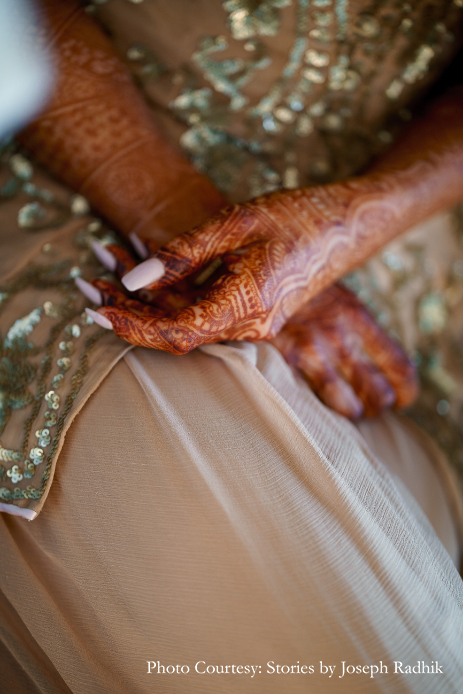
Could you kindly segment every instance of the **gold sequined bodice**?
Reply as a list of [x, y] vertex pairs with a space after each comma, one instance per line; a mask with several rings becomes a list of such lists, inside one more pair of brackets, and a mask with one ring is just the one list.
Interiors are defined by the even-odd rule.
[[187, 155], [233, 199], [242, 199], [282, 187], [290, 188], [341, 179], [360, 171], [370, 159], [391, 143], [404, 121], [411, 118], [409, 106], [435, 81], [462, 43], [463, 0], [402, 2], [355, 0], [242, 0], [181, 2], [112, 0], [103, 3], [99, 0], [92, 8], [108, 30], [168, 131], [179, 141]]

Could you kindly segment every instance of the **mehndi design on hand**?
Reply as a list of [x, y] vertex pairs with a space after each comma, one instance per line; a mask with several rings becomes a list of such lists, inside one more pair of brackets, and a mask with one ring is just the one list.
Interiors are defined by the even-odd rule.
[[353, 419], [363, 416], [376, 416], [384, 409], [394, 405], [399, 408], [411, 405], [418, 393], [418, 381], [416, 368], [399, 345], [392, 340], [378, 325], [354, 294], [341, 285], [334, 285], [318, 295], [296, 313], [272, 341], [289, 363], [300, 370], [308, 381], [312, 389], [324, 403], [341, 414]]
[[[362, 416], [375, 416], [389, 406], [404, 407], [413, 402], [418, 390], [416, 369], [403, 350], [384, 333], [357, 298], [342, 285], [333, 285], [304, 305], [286, 324], [272, 342], [291, 365], [301, 370], [316, 394], [329, 407], [352, 419]], [[136, 298], [130, 298], [113, 284], [104, 280], [95, 280], [90, 286], [77, 279], [78, 286], [93, 302], [127, 310], [143, 318], [158, 320], [168, 315], [174, 316], [177, 312], [205, 295], [214, 279], [214, 273], [201, 285], [183, 280], [179, 285], [156, 291], [142, 289]], [[116, 274], [120, 277], [134, 266], [134, 261], [125, 249], [112, 244], [109, 249], [117, 263]], [[106, 320], [102, 315], [91, 312], [93, 318]], [[220, 276], [220, 269], [216, 268], [215, 276]]]

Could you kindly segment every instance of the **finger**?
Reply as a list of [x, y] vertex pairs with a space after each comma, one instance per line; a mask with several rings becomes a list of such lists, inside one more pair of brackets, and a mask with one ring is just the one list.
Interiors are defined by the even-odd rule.
[[138, 311], [133, 313], [122, 308], [109, 306], [99, 309], [99, 313], [104, 316], [112, 323], [114, 331], [121, 337], [134, 344], [159, 349], [177, 354], [184, 354], [202, 344], [220, 341], [224, 332], [244, 321], [257, 317], [266, 311], [258, 293], [252, 285], [252, 279], [246, 271], [239, 274], [225, 274], [216, 282], [203, 300], [178, 312], [173, 318], [164, 314], [154, 319], [150, 316], [140, 316]]
[[[199, 299], [201, 294], [199, 289], [190, 290], [189, 288], [182, 288], [181, 290], [171, 289], [154, 292], [146, 290], [141, 290], [138, 294], [138, 300], [129, 297], [117, 287], [113, 284], [104, 280], [98, 279], [89, 284], [80, 281], [78, 287], [86, 296], [99, 305], [103, 305], [110, 306], [114, 305], [135, 306], [138, 310], [143, 312], [142, 308], [148, 304], [156, 308], [169, 315], [176, 313], [183, 308], [189, 306]], [[88, 291], [88, 288], [96, 292], [95, 296]], [[95, 301], [96, 296], [99, 296], [99, 301]], [[84, 284], [89, 287], [83, 287]]]
[[136, 267], [137, 264], [133, 257], [122, 247], [116, 244], [110, 244], [106, 246], [107, 250], [113, 254], [116, 259], [117, 264], [116, 269], [116, 274], [119, 279], [126, 274]]
[[296, 364], [308, 381], [313, 391], [326, 405], [340, 414], [350, 419], [357, 419], [361, 417], [364, 411], [362, 401], [358, 398], [353, 389], [337, 371], [333, 368], [328, 359], [325, 344], [312, 341], [311, 345], [300, 348], [297, 354]]
[[150, 256], [150, 251], [148, 246], [144, 239], [140, 238], [134, 231], [129, 234], [129, 239], [133, 247], [139, 258], [145, 260]]
[[404, 350], [383, 331], [364, 308], [356, 317], [361, 325], [361, 333], [365, 351], [370, 357], [374, 363], [384, 375], [396, 393], [395, 407], [400, 408], [408, 406], [415, 400], [418, 394], [419, 384], [416, 366], [411, 361]]
[[116, 307], [131, 311], [135, 314], [141, 316], [162, 317], [163, 313], [158, 308], [153, 306], [129, 297], [117, 287], [113, 284], [107, 281], [98, 279], [93, 281], [92, 285], [99, 293], [101, 297], [103, 306]]
[[119, 278], [134, 268], [136, 263], [130, 254], [123, 248], [116, 244], [110, 244], [104, 245], [97, 241], [93, 241], [92, 246], [94, 252], [99, 261], [109, 270], [117, 274]]
[[345, 379], [352, 387], [357, 396], [363, 403], [365, 417], [377, 416], [385, 409], [394, 405], [396, 401], [396, 394], [392, 386], [383, 374], [361, 349], [354, 347], [348, 348], [343, 344], [339, 354], [338, 370], [342, 373]]
[[[261, 238], [261, 224], [251, 207], [237, 206], [228, 210], [212, 220], [207, 222], [192, 232], [187, 232], [176, 237], [172, 241], [165, 245], [151, 258], [138, 266], [123, 279], [123, 283], [133, 291], [142, 287], [153, 288], [161, 288], [171, 285], [193, 273], [228, 251], [235, 250], [251, 241]], [[161, 262], [164, 271], [161, 277], [160, 267], [152, 262], [155, 258]]]

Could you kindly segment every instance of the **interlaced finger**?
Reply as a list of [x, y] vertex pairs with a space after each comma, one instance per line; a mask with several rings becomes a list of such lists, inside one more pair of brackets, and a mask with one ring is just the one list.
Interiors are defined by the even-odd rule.
[[126, 249], [121, 246], [117, 244], [108, 244], [105, 248], [110, 252], [111, 252], [116, 259], [117, 263], [115, 274], [119, 279], [130, 271], [135, 267], [137, 263], [130, 253]]
[[250, 291], [252, 279], [247, 271], [222, 275], [212, 287], [204, 299], [193, 305], [183, 309], [171, 317], [159, 311], [160, 316], [141, 315], [139, 310], [132, 311], [122, 308], [120, 304], [116, 306], [105, 306], [98, 311], [110, 320], [116, 333], [131, 343], [171, 352], [177, 354], [184, 354], [202, 344], [223, 340], [223, 333], [231, 328], [260, 315], [266, 311], [257, 291]]
[[228, 251], [233, 251], [250, 242], [262, 238], [261, 229], [261, 224], [251, 208], [244, 206], [237, 206], [229, 208], [214, 219], [205, 223], [195, 230], [181, 234], [160, 249], [154, 256], [163, 263], [165, 270], [163, 276], [151, 284], [146, 284], [147, 288], [162, 288], [175, 283], [193, 273]]
[[385, 409], [395, 404], [396, 400], [396, 394], [392, 386], [386, 377], [364, 351], [362, 341], [360, 338], [353, 344], [348, 341], [341, 342], [339, 346], [338, 369], [350, 384], [358, 397], [363, 403], [365, 416], [376, 416]]
[[410, 405], [416, 398], [419, 386], [416, 368], [403, 349], [386, 334], [376, 323], [365, 309], [357, 314], [365, 351], [384, 375], [396, 393], [395, 407], [401, 408]]
[[298, 350], [294, 364], [300, 369], [308, 381], [316, 395], [329, 407], [350, 419], [356, 419], [362, 416], [364, 409], [362, 401], [356, 394], [352, 387], [333, 365], [334, 360], [331, 354], [330, 346], [322, 339], [312, 339]]
[[160, 317], [164, 315], [162, 311], [157, 307], [151, 305], [137, 300], [128, 296], [113, 284], [105, 280], [97, 279], [92, 282], [92, 286], [98, 289], [100, 293], [104, 307], [115, 307], [124, 309], [132, 312], [137, 315], [142, 316]]

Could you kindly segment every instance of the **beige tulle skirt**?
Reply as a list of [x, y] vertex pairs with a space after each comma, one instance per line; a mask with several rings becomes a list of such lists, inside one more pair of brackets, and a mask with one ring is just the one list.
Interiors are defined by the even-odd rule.
[[[393, 414], [356, 427], [325, 408], [270, 345], [233, 344], [208, 346], [181, 357], [139, 348], [125, 355], [89, 400], [69, 428], [46, 505], [34, 522], [0, 513], [1, 570], [0, 575], [0, 693], [144, 694], [150, 692], [258, 692], [457, 692], [463, 680], [463, 584], [455, 565], [459, 558], [459, 501], [445, 464], [429, 443]], [[436, 667], [443, 673], [404, 672], [418, 663]]]

